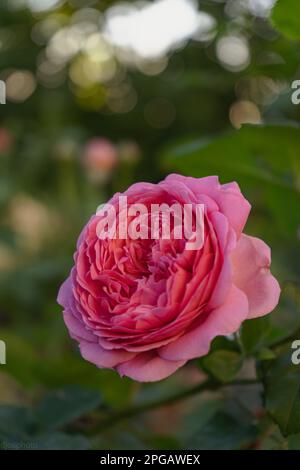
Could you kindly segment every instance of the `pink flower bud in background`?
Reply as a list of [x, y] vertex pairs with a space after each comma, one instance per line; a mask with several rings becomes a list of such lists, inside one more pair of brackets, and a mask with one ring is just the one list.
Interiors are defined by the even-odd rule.
[[10, 152], [12, 148], [13, 144], [13, 137], [9, 130], [8, 129], [4, 127], [0, 127], [0, 154], [2, 154]]
[[110, 177], [113, 170], [117, 166], [118, 160], [118, 155], [116, 147], [108, 140], [104, 138], [93, 138], [87, 143], [83, 153], [83, 162], [87, 170], [89, 176], [93, 181], [100, 182], [105, 182]]

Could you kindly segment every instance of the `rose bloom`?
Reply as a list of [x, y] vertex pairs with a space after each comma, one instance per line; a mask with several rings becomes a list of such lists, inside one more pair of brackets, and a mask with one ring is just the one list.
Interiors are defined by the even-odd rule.
[[[279, 284], [270, 272], [270, 249], [262, 240], [244, 234], [243, 230], [250, 211], [250, 205], [235, 182], [221, 185], [215, 175], [199, 179], [173, 174], [158, 184], [142, 183], [133, 184], [124, 194], [128, 199], [128, 204], [142, 203], [149, 207], [153, 204], [201, 204], [205, 205], [204, 220], [204, 242], [201, 248], [196, 250], [185, 250], [186, 239], [154, 240], [112, 239], [100, 240], [97, 235], [97, 226], [100, 216], [94, 215], [84, 229], [78, 241], [74, 267], [59, 291], [58, 302], [64, 307], [64, 319], [72, 338], [78, 341], [82, 357], [101, 368], [111, 368], [138, 381], [156, 381], [167, 377], [190, 360], [207, 354], [213, 339], [219, 335], [229, 335], [237, 331], [244, 320], [262, 316], [272, 311], [278, 302], [280, 293]], [[108, 202], [117, 206], [119, 193]]]

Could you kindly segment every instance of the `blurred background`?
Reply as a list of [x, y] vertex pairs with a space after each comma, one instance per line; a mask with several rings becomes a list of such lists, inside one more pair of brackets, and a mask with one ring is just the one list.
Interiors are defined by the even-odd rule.
[[[275, 363], [286, 339], [296, 338], [300, 325], [299, 302], [300, 256], [300, 134], [299, 130], [300, 106], [292, 104], [292, 81], [300, 77], [300, 11], [295, 0], [279, 1], [273, 12], [274, 0], [166, 0], [124, 2], [103, 0], [0, 0], [0, 79], [6, 83], [6, 104], [0, 105], [0, 336], [7, 344], [7, 365], [0, 365], [0, 442], [4, 448], [49, 448], [148, 449], [212, 448], [216, 449], [261, 448], [300, 448], [300, 429], [283, 413], [274, 396], [268, 397], [268, 385], [274, 374], [267, 373], [266, 363], [289, 372], [289, 363]], [[283, 292], [279, 307], [270, 317], [246, 323], [238, 338], [215, 341], [212, 353], [205, 359], [193, 362], [168, 379], [156, 384], [138, 384], [111, 371], [100, 370], [82, 360], [73, 341], [68, 336], [56, 298], [59, 286], [68, 274], [78, 234], [98, 205], [136, 181], [157, 182], [172, 171], [195, 176], [218, 174], [222, 183], [237, 180], [253, 207], [246, 232], [263, 238], [273, 249], [273, 272], [282, 282]], [[236, 377], [254, 377], [263, 375], [264, 393], [261, 384], [247, 387], [226, 386], [216, 392], [207, 392], [168, 404], [168, 397], [185, 387], [193, 387], [209, 375], [226, 384]], [[151, 412], [143, 413], [142, 407], [152, 401]], [[300, 396], [293, 409], [300, 415]], [[299, 384], [300, 373], [298, 369], [293, 384]]]

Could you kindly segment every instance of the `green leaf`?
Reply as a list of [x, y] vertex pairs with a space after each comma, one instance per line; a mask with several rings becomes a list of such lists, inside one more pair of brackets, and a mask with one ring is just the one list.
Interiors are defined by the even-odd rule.
[[223, 382], [228, 382], [233, 380], [239, 370], [241, 369], [243, 362], [242, 356], [238, 353], [233, 351], [222, 350], [218, 350], [209, 354], [209, 355], [203, 358], [201, 362], [204, 369], [206, 371], [214, 377]]
[[271, 20], [274, 27], [288, 38], [298, 40], [296, 39], [300, 39], [300, 4], [298, 0], [277, 0], [273, 9], [271, 17]]
[[244, 351], [247, 354], [252, 354], [259, 351], [262, 347], [266, 345], [269, 335], [271, 331], [271, 327], [270, 318], [266, 316], [262, 317], [245, 321], [242, 326], [240, 332], [240, 336]]
[[262, 348], [259, 352], [258, 350], [257, 358], [262, 361], [266, 361], [271, 360], [276, 358], [276, 354], [269, 348]]
[[270, 418], [266, 416], [260, 424], [260, 428], [259, 447], [260, 450], [287, 450], [288, 446], [287, 440], [282, 434], [278, 426], [272, 422], [270, 422]]
[[190, 444], [190, 448], [194, 448], [212, 450], [225, 450], [238, 449], [247, 447], [255, 436], [253, 427], [243, 425], [230, 416], [224, 413], [219, 413], [201, 429], [201, 433], [198, 434]]
[[89, 441], [85, 437], [81, 435], [69, 435], [57, 432], [38, 437], [38, 439], [34, 441], [34, 449], [43, 450], [87, 450], [90, 446]]
[[86, 390], [73, 388], [72, 390], [62, 391], [52, 394], [47, 397], [35, 408], [29, 408], [13, 406], [0, 406], [0, 449], [71, 449], [86, 449], [90, 447], [89, 443], [85, 437], [80, 435], [69, 435], [59, 432], [54, 432], [55, 428], [67, 424], [99, 404], [99, 394]]
[[[218, 137], [201, 139], [181, 145], [172, 146], [163, 153], [162, 158], [164, 166], [184, 174], [196, 177], [201, 177], [209, 175], [222, 175], [222, 182], [227, 182], [235, 180], [240, 184], [245, 195], [251, 201], [259, 194], [264, 213], [267, 206], [277, 225], [278, 229], [287, 236], [295, 238], [299, 224], [298, 210], [300, 203], [298, 156], [300, 144], [300, 134], [298, 125], [245, 125], [240, 130]], [[286, 211], [286, 204], [281, 201], [288, 201], [289, 211]], [[279, 203], [274, 203], [273, 199], [274, 193]]]
[[300, 433], [298, 434], [290, 435], [287, 440], [288, 440], [288, 449], [291, 450], [300, 450]]
[[37, 407], [34, 414], [38, 424], [39, 429], [46, 430], [52, 430], [57, 429], [79, 418], [85, 414], [97, 408], [101, 404], [102, 400], [99, 392], [75, 386], [71, 386], [48, 394]]
[[29, 409], [24, 407], [14, 406], [0, 406], [0, 439], [18, 440], [23, 439], [27, 439], [28, 435], [30, 423], [30, 416]]
[[294, 365], [291, 361], [291, 351], [289, 351], [272, 362], [265, 370], [265, 375], [263, 379], [266, 405], [267, 410], [276, 423], [278, 424], [283, 435], [295, 434], [300, 433], [300, 365]]
[[229, 410], [225, 407], [221, 408], [222, 405], [220, 401], [212, 401], [208, 402], [203, 402], [199, 409], [193, 411], [192, 424], [188, 429], [184, 439], [185, 448], [190, 449], [213, 450], [224, 450], [239, 449], [248, 447], [255, 438], [257, 432], [256, 428], [249, 423], [249, 416], [244, 416], [244, 412], [240, 410], [233, 413], [229, 405]]
[[229, 339], [228, 337], [222, 336], [217, 336], [212, 342], [210, 349], [211, 352], [214, 352], [220, 350], [232, 351], [236, 352], [240, 352], [240, 348], [238, 343], [236, 339]]
[[222, 400], [218, 399], [209, 399], [201, 402], [199, 406], [194, 409], [192, 413], [188, 414], [185, 416], [182, 428], [178, 434], [178, 436], [181, 440], [184, 435], [184, 442], [188, 443], [190, 438], [194, 435], [198, 433], [200, 429], [208, 423], [222, 408], [223, 404]]

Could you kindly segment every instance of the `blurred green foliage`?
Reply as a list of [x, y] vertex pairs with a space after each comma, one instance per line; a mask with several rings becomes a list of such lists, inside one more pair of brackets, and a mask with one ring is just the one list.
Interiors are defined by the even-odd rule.
[[299, 25], [299, 3], [295, 0], [288, 0], [283, 3], [283, 0], [279, 0], [274, 7], [272, 14], [272, 21], [275, 27], [289, 38], [296, 40], [300, 38]]
[[[300, 18], [298, 0], [278, 0], [272, 12], [256, 6], [265, 2], [208, 0], [200, 2], [200, 10], [215, 19], [215, 27], [209, 36], [184, 41], [158, 59], [127, 61], [116, 47], [103, 46], [114, 71], [110, 77], [94, 76], [93, 61], [81, 47], [61, 62], [53, 60], [53, 39], [60, 31], [80, 24], [80, 18], [92, 24], [91, 13], [103, 22], [108, 9], [117, 2], [62, 1], [50, 10], [31, 11], [29, 1], [2, 1], [0, 8], [0, 78], [7, 83], [7, 104], [0, 106], [0, 337], [7, 345], [7, 364], [0, 367], [0, 447], [4, 448], [195, 449], [264, 449], [269, 448], [300, 449], [300, 367], [291, 363], [291, 341], [300, 337], [300, 156], [299, 106], [291, 104], [292, 82], [299, 77], [300, 48], [299, 44]], [[263, 238], [272, 247], [273, 271], [282, 283], [283, 292], [279, 306], [271, 316], [245, 322], [236, 338], [216, 338], [208, 356], [188, 365], [170, 378], [157, 384], [140, 384], [121, 378], [112, 371], [100, 370], [82, 360], [75, 345], [68, 337], [56, 299], [58, 288], [70, 269], [76, 240], [83, 225], [97, 207], [114, 193], [139, 180], [157, 181], [172, 170], [196, 177], [217, 174], [222, 182], [237, 181], [253, 206], [246, 232]], [[116, 149], [118, 164], [109, 171], [102, 161], [92, 167], [85, 158], [86, 142], [99, 137], [110, 140]], [[203, 393], [183, 395], [207, 376], [215, 385]], [[233, 385], [235, 380], [258, 377], [258, 384]], [[62, 42], [58, 54], [67, 50], [68, 43]], [[169, 398], [181, 390], [183, 396], [175, 400]]]

